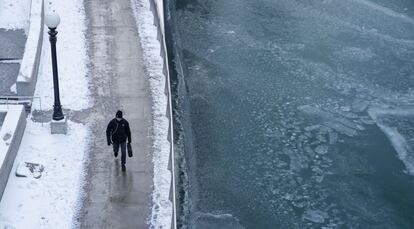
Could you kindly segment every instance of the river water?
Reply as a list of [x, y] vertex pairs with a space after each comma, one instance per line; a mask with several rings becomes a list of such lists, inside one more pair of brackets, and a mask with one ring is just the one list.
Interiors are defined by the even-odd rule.
[[180, 172], [179, 183], [180, 228], [414, 228], [414, 0], [168, 0], [166, 15], [173, 83], [176, 144]]

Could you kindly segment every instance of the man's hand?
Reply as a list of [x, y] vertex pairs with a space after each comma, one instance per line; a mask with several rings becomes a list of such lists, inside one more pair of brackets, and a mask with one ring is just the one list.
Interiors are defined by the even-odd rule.
[[111, 144], [112, 143], [108, 141], [107, 143], [109, 147]]

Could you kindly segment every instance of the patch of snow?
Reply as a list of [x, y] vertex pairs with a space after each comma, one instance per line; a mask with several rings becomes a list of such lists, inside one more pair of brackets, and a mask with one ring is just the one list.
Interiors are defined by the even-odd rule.
[[[85, 35], [86, 27], [85, 14], [83, 4], [83, 0], [63, 1], [58, 1], [45, 1], [45, 13], [55, 10], [60, 15], [61, 21], [57, 29], [58, 33], [57, 38], [57, 56], [60, 96], [61, 103], [63, 109], [80, 110], [89, 108], [93, 105], [90, 98], [89, 85], [89, 80], [87, 77], [88, 71], [87, 66], [89, 62], [87, 52], [87, 48]], [[51, 54], [49, 37], [46, 26], [43, 37], [43, 47], [41, 60], [35, 94], [35, 96], [40, 96], [42, 100], [42, 106], [48, 108], [52, 109], [54, 101], [53, 79], [51, 59]]]
[[30, 12], [31, 0], [2, 0], [0, 3], [0, 28], [13, 30], [18, 29], [24, 29], [27, 33], [30, 25], [29, 21], [30, 17]]
[[169, 199], [169, 193], [171, 185], [171, 173], [168, 169], [169, 156], [170, 150], [170, 144], [167, 140], [169, 121], [165, 114], [168, 102], [168, 98], [165, 94], [165, 87], [166, 77], [163, 73], [163, 59], [160, 55], [161, 51], [161, 46], [157, 39], [157, 29], [154, 25], [154, 17], [150, 9], [150, 5], [149, 1], [143, 0], [131, 0], [131, 4], [137, 24], [142, 47], [144, 52], [144, 59], [147, 71], [149, 75], [149, 82], [151, 90], [151, 94], [153, 99], [153, 114], [154, 132], [153, 141], [154, 187], [152, 198], [153, 204], [150, 222], [150, 228], [170, 228], [172, 216], [172, 203]]
[[35, 123], [29, 118], [24, 136], [17, 156], [12, 171], [15, 171], [18, 163], [24, 161], [34, 161], [45, 166], [42, 176], [38, 179], [32, 179], [17, 177], [12, 172], [0, 204], [0, 221], [18, 228], [49, 228], [70, 228], [72, 224], [72, 217], [77, 209], [76, 202], [81, 185], [80, 178], [82, 175], [85, 154], [88, 144], [89, 129], [88, 126], [68, 121], [68, 135], [50, 135], [50, 124]]
[[17, 94], [16, 83], [14, 83], [10, 88], [10, 92], [15, 93], [13, 94]]
[[[9, 178], [0, 206], [0, 226], [6, 226], [10, 228], [71, 228], [75, 226], [73, 218], [81, 206], [79, 200], [82, 190], [84, 178], [84, 166], [90, 138], [90, 126], [76, 123], [68, 120], [68, 135], [50, 135], [50, 123], [36, 123], [29, 117], [24, 135], [12, 171], [16, 171], [17, 163], [30, 161], [45, 165], [40, 177], [37, 171], [33, 176], [40, 179], [34, 179], [18, 177], [12, 172]], [[57, 47], [60, 94], [63, 108], [75, 110], [81, 110], [92, 106], [88, 91], [89, 82], [87, 78], [87, 67], [88, 61], [85, 34], [86, 26], [83, 5], [83, 0], [65, 1], [45, 1], [46, 9], [45, 13], [53, 8], [60, 14], [61, 22], [57, 29], [59, 33]], [[53, 105], [53, 83], [50, 52], [50, 44], [46, 28], [44, 34], [42, 54], [35, 95], [41, 98], [42, 108], [46, 107], [52, 109]], [[34, 103], [33, 109], [40, 109], [40, 103]]]

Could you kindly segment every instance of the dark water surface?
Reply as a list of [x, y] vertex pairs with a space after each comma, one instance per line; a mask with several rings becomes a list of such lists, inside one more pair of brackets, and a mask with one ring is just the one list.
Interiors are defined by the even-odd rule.
[[180, 155], [180, 226], [186, 228], [414, 228], [414, 0], [186, 0], [169, 0], [167, 4], [167, 30], [171, 35], [168, 40], [174, 73], [173, 77], [175, 125], [177, 151]]

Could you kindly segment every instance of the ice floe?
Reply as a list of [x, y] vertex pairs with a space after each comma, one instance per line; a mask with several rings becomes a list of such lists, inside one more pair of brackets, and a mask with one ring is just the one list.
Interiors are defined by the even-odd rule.
[[317, 223], [324, 223], [325, 219], [328, 218], [328, 214], [325, 212], [318, 210], [306, 210], [303, 215], [303, 218], [312, 222]]
[[411, 175], [414, 175], [414, 139], [413, 141], [414, 133], [414, 126], [411, 124], [414, 124], [414, 109], [393, 109], [373, 108], [368, 111], [369, 114], [376, 123], [379, 128], [383, 131], [390, 141], [392, 145], [398, 154], [399, 159], [402, 161]]

